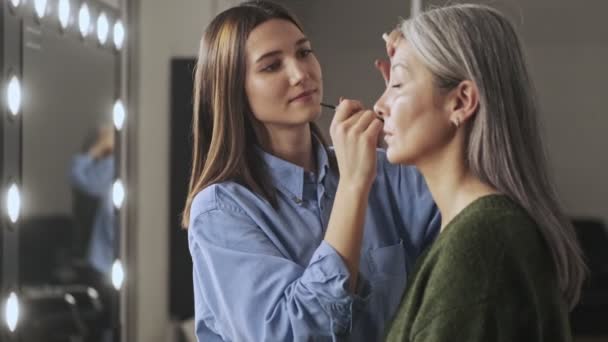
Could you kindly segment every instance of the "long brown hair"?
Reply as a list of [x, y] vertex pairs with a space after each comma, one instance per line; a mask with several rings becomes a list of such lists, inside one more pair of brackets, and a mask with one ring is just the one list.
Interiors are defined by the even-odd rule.
[[[190, 210], [194, 197], [207, 186], [224, 181], [234, 181], [246, 187], [264, 198], [276, 208], [277, 204], [275, 190], [270, 178], [265, 170], [265, 164], [255, 146], [260, 144], [260, 137], [256, 136], [254, 127], [259, 127], [260, 123], [256, 120], [248, 103], [245, 88], [246, 65], [245, 46], [248, 36], [257, 26], [271, 19], [281, 19], [291, 22], [303, 32], [302, 27], [294, 16], [284, 7], [269, 1], [248, 1], [227, 10], [216, 16], [206, 29], [201, 41], [194, 81], [193, 136], [193, 147], [192, 168], [187, 199], [182, 218], [182, 226], [187, 229], [190, 219]], [[327, 148], [320, 130], [315, 124], [311, 123], [312, 134]]]
[[432, 9], [403, 22], [400, 28], [402, 33], [434, 76], [439, 88], [450, 89], [464, 80], [473, 80], [480, 91], [480, 103], [475, 118], [467, 123], [467, 164], [475, 175], [521, 205], [538, 224], [552, 255], [564, 301], [572, 308], [579, 300], [581, 288], [586, 272], [583, 254], [577, 240], [573, 226], [561, 207], [553, 183], [550, 179], [545, 149], [539, 134], [538, 109], [533, 84], [525, 60], [523, 46], [513, 26], [506, 17], [496, 10], [486, 6], [465, 4]]

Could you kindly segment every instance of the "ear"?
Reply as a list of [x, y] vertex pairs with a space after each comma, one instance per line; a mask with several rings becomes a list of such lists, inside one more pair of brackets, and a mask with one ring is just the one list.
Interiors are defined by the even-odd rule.
[[450, 120], [458, 126], [470, 119], [475, 115], [479, 106], [479, 92], [477, 87], [473, 81], [469, 80], [465, 80], [457, 84], [459, 85], [450, 92], [449, 111], [450, 109]]

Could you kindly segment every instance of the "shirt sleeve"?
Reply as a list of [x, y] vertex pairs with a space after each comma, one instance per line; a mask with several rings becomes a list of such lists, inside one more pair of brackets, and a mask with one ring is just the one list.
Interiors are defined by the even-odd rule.
[[342, 259], [330, 245], [322, 242], [307, 265], [297, 264], [279, 251], [265, 234], [245, 213], [234, 208], [217, 207], [199, 214], [192, 222], [189, 231], [189, 244], [193, 262], [194, 289], [196, 301], [195, 315], [197, 337], [202, 341], [211, 330], [225, 340], [238, 341], [274, 341], [333, 340], [340, 335], [348, 334], [357, 308], [363, 305], [369, 295], [369, 283], [361, 277], [356, 295], [348, 292], [349, 273]]
[[409, 259], [414, 260], [434, 241], [440, 229], [441, 221], [440, 213], [428, 188], [425, 180], [421, 173], [413, 166], [399, 165], [394, 165], [389, 163], [384, 152], [379, 152], [379, 162], [387, 179], [389, 190], [397, 202], [398, 214], [403, 222], [401, 236], [405, 244]]
[[441, 224], [441, 218], [440, 213], [430, 192], [423, 176], [415, 167], [409, 166], [399, 166], [400, 187], [399, 192], [401, 195], [400, 202], [402, 212], [406, 221], [406, 227], [419, 253], [428, 247], [434, 240], [439, 232]]
[[81, 190], [93, 196], [100, 197], [106, 195], [106, 192], [110, 191], [114, 175], [114, 163], [113, 158], [109, 157], [98, 161], [95, 160], [87, 154], [81, 154], [75, 156], [72, 160], [69, 176], [71, 184]]

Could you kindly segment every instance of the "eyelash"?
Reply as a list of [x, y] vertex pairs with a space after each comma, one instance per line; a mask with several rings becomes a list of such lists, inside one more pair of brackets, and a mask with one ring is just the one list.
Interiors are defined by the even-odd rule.
[[265, 72], [271, 72], [277, 69], [278, 68], [280, 63], [278, 62], [274, 62], [276, 63], [273, 63], [268, 66], [263, 68], [262, 71]]
[[297, 52], [303, 56], [301, 57], [306, 57], [314, 52], [313, 51], [312, 49], [309, 49], [305, 48], [307, 49], [302, 49]]
[[[280, 66], [280, 62], [275, 62], [267, 66], [262, 69], [263, 72], [270, 72], [274, 71]], [[314, 52], [312, 49], [302, 49], [297, 52], [297, 53], [300, 57], [305, 58], [307, 57]]]
[[400, 83], [398, 84], [396, 84], [392, 85], [392, 88], [397, 88], [397, 89], [401, 87], [403, 85]]

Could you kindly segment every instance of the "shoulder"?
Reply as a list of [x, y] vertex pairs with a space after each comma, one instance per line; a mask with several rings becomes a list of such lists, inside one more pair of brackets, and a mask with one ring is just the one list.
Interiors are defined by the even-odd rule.
[[242, 237], [252, 231], [258, 232], [257, 225], [248, 213], [248, 208], [255, 204], [255, 195], [245, 187], [235, 182], [223, 182], [208, 186], [197, 194], [192, 202], [188, 232], [190, 243], [196, 242], [224, 246], [228, 246], [245, 239]]
[[444, 249], [443, 257], [450, 261], [474, 266], [473, 271], [477, 268], [490, 269], [497, 267], [505, 268], [509, 263], [521, 264], [522, 260], [533, 256], [534, 260], [528, 260], [528, 266], [538, 260], [546, 261], [545, 255], [547, 250], [539, 226], [524, 209], [514, 202], [505, 197], [496, 200], [504, 202], [496, 205], [487, 205], [482, 209], [463, 213], [462, 217], [457, 218], [457, 222], [447, 228], [445, 239], [442, 244]]
[[212, 211], [223, 211], [238, 214], [245, 214], [244, 205], [244, 199], [255, 196], [249, 189], [235, 182], [221, 182], [206, 187], [197, 194], [192, 201], [190, 213], [191, 221], [196, 218]]
[[454, 234], [450, 234], [450, 241], [455, 247], [464, 244], [475, 247], [480, 244], [500, 242], [502, 244], [510, 245], [516, 242], [520, 242], [537, 236], [540, 231], [538, 225], [523, 208], [508, 198], [502, 196], [485, 200], [484, 206], [475, 209], [461, 213], [461, 217], [456, 218], [453, 226], [448, 229], [455, 230]]

